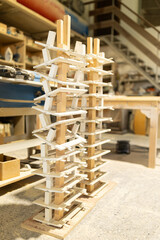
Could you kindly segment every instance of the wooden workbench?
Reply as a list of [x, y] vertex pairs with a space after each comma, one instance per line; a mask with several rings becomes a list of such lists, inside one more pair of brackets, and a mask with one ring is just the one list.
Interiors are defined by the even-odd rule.
[[113, 106], [113, 108], [118, 109], [138, 109], [149, 118], [150, 118], [150, 127], [149, 134], [150, 138], [149, 143], [149, 154], [148, 167], [150, 168], [154, 168], [155, 166], [156, 161], [157, 145], [158, 122], [158, 118], [160, 107], [160, 97], [135, 97], [118, 96], [114, 96], [112, 97], [106, 97], [105, 100], [105, 106]]

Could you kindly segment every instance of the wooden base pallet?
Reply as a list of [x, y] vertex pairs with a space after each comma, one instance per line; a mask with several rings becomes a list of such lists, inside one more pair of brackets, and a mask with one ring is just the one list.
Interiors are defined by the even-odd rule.
[[70, 220], [69, 218], [67, 222], [62, 228], [58, 228], [41, 223], [34, 220], [35, 215], [31, 218], [30, 218], [21, 224], [22, 227], [30, 231], [37, 232], [43, 234], [44, 234], [60, 239], [64, 239], [71, 231], [94, 207], [99, 200], [117, 184], [115, 182], [103, 183], [101, 182], [102, 185], [98, 189], [94, 191], [94, 198], [93, 195], [89, 196], [83, 196], [77, 199], [77, 202], [82, 203], [82, 207], [80, 204], [79, 211], [74, 212], [76, 214], [72, 214]]
[[0, 181], [0, 188], [10, 184], [14, 183], [18, 181], [20, 181], [24, 179], [28, 178], [32, 176], [34, 176], [35, 173], [34, 172], [38, 169], [30, 169], [29, 171], [23, 172], [21, 171], [19, 176], [11, 178], [6, 180]]
[[99, 196], [98, 197], [102, 194], [102, 197], [105, 193], [103, 195], [103, 191], [105, 191], [105, 188], [108, 187], [109, 184], [113, 182], [111, 182], [107, 183], [102, 181], [98, 181], [95, 185], [95, 187], [93, 191], [91, 192], [87, 192], [87, 194], [85, 194], [89, 197], [93, 197], [92, 198]]

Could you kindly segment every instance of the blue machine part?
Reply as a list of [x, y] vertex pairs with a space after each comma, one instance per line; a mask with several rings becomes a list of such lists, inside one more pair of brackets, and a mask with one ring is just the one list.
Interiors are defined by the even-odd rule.
[[32, 72], [34, 75], [35, 76], [34, 81], [36, 82], [40, 82], [40, 77], [41, 79], [40, 75], [39, 75], [35, 72], [32, 71]]
[[66, 8], [65, 9], [65, 13], [66, 15], [70, 15], [71, 17], [71, 29], [85, 36], [88, 36], [88, 27], [87, 23], [84, 22], [86, 21], [82, 21], [79, 17], [78, 19], [78, 14], [76, 17], [75, 13], [72, 13], [72, 11]]
[[[6, 83], [0, 82], [0, 107], [3, 108], [20, 108], [31, 107], [35, 104], [33, 103], [23, 102], [23, 100], [32, 101], [33, 101], [36, 96], [44, 93], [41, 88], [41, 87], [30, 86], [28, 85], [16, 84]], [[21, 102], [14, 102], [11, 100], [19, 100]], [[12, 102], [8, 102], [9, 99]], [[7, 101], [5, 101], [6, 99]]]

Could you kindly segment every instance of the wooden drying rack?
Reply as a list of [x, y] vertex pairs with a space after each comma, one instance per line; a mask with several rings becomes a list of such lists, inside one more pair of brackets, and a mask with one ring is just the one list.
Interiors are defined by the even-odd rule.
[[[22, 224], [23, 227], [30, 230], [43, 233], [62, 239], [66, 236], [95, 205], [98, 200], [107, 192], [115, 186], [115, 183], [109, 182], [110, 183], [101, 182], [99, 168], [104, 165], [104, 160], [99, 166], [95, 164], [95, 159], [101, 159], [102, 152], [101, 145], [107, 141], [101, 141], [102, 122], [100, 120], [98, 130], [100, 133], [95, 135], [97, 120], [97, 109], [99, 108], [98, 118], [103, 118], [103, 112], [104, 102], [103, 98], [97, 98], [96, 96], [98, 88], [98, 96], [103, 95], [103, 85], [99, 86], [96, 81], [102, 81], [102, 79], [98, 72], [104, 73], [98, 59], [104, 59], [104, 57], [100, 55], [100, 43], [99, 39], [94, 39], [94, 50], [92, 54], [92, 38], [88, 38], [87, 43], [87, 56], [94, 54], [94, 58], [89, 58], [87, 67], [82, 67], [85, 63], [79, 60], [79, 57], [86, 57], [81, 55], [81, 48], [78, 53], [70, 51], [70, 17], [65, 15], [64, 20], [57, 20], [57, 57], [64, 60], [57, 62], [58, 67], [57, 78], [57, 90], [52, 90], [47, 86], [50, 92], [43, 96], [35, 99], [35, 102], [40, 101], [45, 97], [45, 102], [44, 107], [35, 106], [34, 108], [41, 112], [43, 114], [49, 114], [53, 112], [52, 108], [53, 104], [53, 96], [56, 97], [56, 111], [55, 115], [59, 124], [54, 123], [42, 128], [40, 131], [47, 130], [49, 131], [47, 137], [41, 145], [41, 155], [36, 158], [43, 160], [43, 169], [37, 171], [37, 174], [46, 177], [46, 185], [40, 185], [36, 188], [45, 191], [44, 203], [42, 198], [35, 201], [35, 203], [45, 208], [44, 214], [41, 212], [36, 215]], [[68, 82], [67, 74], [69, 69], [69, 63], [74, 65], [75, 61], [77, 66], [76, 71], [81, 64], [81, 70], [88, 72], [88, 78], [89, 86], [89, 94], [84, 95], [87, 99], [89, 96], [89, 104], [79, 110], [78, 105], [76, 111], [70, 111], [70, 116], [78, 113], [83, 115], [87, 113], [88, 117], [88, 132], [86, 132], [86, 126], [81, 134], [80, 140], [86, 135], [88, 135], [88, 142], [84, 145], [87, 149], [87, 156], [81, 158], [86, 161], [86, 168], [82, 164], [78, 171], [81, 173], [76, 176], [76, 171], [72, 173], [71, 180], [75, 176], [75, 184], [78, 184], [76, 188], [78, 191], [73, 198], [74, 202], [70, 200], [66, 200], [66, 190], [72, 189], [75, 190], [72, 186], [73, 182], [69, 182], [68, 186], [66, 189], [64, 173], [66, 172], [66, 167], [65, 159], [73, 153], [69, 153], [66, 150], [71, 142], [66, 142], [66, 124], [68, 121], [66, 118], [67, 114], [67, 92], [74, 92], [73, 105], [77, 105], [78, 101], [74, 101], [75, 95], [79, 98], [79, 94], [82, 94], [88, 90], [83, 89], [85, 83], [75, 82], [75, 86], [79, 86], [79, 89], [69, 87], [72, 82]], [[51, 173], [51, 165], [48, 160], [50, 158], [47, 152], [48, 150], [47, 144], [55, 146], [54, 169], [54, 173]], [[47, 40], [46, 48], [43, 50], [44, 64], [45, 66], [50, 60], [49, 53], [49, 40]], [[56, 130], [55, 143], [49, 142], [49, 133], [53, 134]], [[41, 139], [44, 139], [39, 134], [39, 130], [34, 131], [35, 135]], [[48, 97], [52, 97], [51, 101], [48, 103], [47, 110], [45, 110], [47, 99]], [[44, 75], [48, 84], [52, 77], [48, 77]], [[70, 55], [74, 55], [73, 59], [69, 59]], [[84, 123], [85, 119], [84, 118], [80, 121]], [[54, 192], [54, 203], [53, 201], [53, 197], [52, 192]], [[52, 67], [51, 66], [49, 76], [52, 71]], [[68, 88], [62, 87], [67, 85], [68, 83]], [[97, 139], [97, 135], [99, 143], [97, 145]], [[57, 126], [55, 131], [53, 127]], [[74, 117], [70, 121], [74, 121]], [[73, 136], [77, 136], [75, 132]], [[52, 137], [50, 141], [54, 141]], [[85, 180], [86, 176], [88, 176], [87, 180]], [[83, 176], [80, 179], [79, 175]], [[53, 36], [55, 34], [49, 33]], [[99, 104], [97, 107], [97, 100]], [[52, 49], [56, 47], [50, 47]], [[85, 187], [87, 191], [86, 195]], [[67, 215], [65, 209], [67, 209]], [[81, 142], [79, 141], [77, 145]]]

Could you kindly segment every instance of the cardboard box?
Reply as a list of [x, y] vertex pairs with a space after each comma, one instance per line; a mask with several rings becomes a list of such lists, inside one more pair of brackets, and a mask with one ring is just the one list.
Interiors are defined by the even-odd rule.
[[0, 32], [8, 33], [7, 32], [7, 25], [2, 23], [0, 23]]
[[134, 129], [134, 133], [140, 135], [146, 135], [147, 123], [146, 119], [147, 119], [145, 115], [140, 112], [142, 111], [138, 110], [135, 110], [134, 115], [134, 127], [133, 125]]
[[21, 160], [17, 159], [3, 155], [4, 154], [0, 154], [0, 181], [6, 180], [12, 178], [20, 176], [20, 161]]

